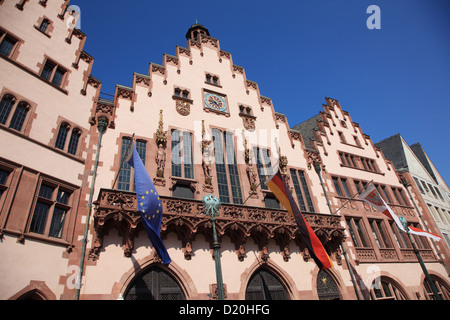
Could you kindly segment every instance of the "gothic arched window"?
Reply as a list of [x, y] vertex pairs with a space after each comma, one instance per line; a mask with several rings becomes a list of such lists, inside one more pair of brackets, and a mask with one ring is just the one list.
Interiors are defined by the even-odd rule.
[[66, 122], [62, 122], [59, 127], [59, 128], [55, 143], [55, 148], [65, 151], [70, 154], [77, 156], [78, 152], [79, 141], [82, 134], [82, 131], [78, 128], [72, 126]]
[[136, 276], [129, 286], [124, 296], [124, 300], [185, 300], [185, 296], [178, 282], [169, 274], [158, 266], [153, 266]]
[[246, 300], [289, 300], [289, 295], [285, 287], [279, 279], [272, 273], [264, 268], [260, 268], [253, 274], [247, 286], [246, 291]]
[[340, 295], [338, 287], [334, 279], [333, 278], [327, 271], [322, 270], [318, 273], [317, 280], [317, 288], [319, 299], [320, 300], [340, 300]]
[[[432, 280], [436, 288], [438, 293], [442, 300], [450, 300], [450, 289], [446, 283], [437, 277], [433, 275], [431, 275]], [[436, 299], [432, 290], [427, 280], [424, 280], [424, 286], [426, 290], [426, 299], [429, 300], [434, 300]]]
[[395, 282], [390, 279], [386, 277], [377, 277], [372, 284], [370, 290], [372, 300], [406, 300], [408, 299], [406, 294]]

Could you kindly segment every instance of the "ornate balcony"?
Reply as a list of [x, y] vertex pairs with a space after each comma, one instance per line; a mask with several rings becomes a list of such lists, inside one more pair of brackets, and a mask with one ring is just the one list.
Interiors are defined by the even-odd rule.
[[[309, 260], [309, 255], [299, 235], [295, 221], [286, 210], [280, 210], [229, 204], [222, 204], [219, 215], [216, 219], [216, 226], [219, 237], [228, 236], [235, 245], [236, 253], [239, 260], [243, 260], [245, 256], [245, 243], [248, 238], [253, 238], [258, 245], [263, 261], [269, 239], [274, 239], [279, 246], [285, 261], [289, 259], [290, 251], [289, 244], [291, 240], [299, 246], [305, 260]], [[104, 234], [111, 228], [117, 228], [123, 237], [124, 256], [130, 257], [134, 247], [134, 237], [137, 231], [142, 228], [137, 206], [135, 193], [108, 189], [101, 189], [95, 205], [94, 222], [95, 234], [93, 244], [88, 257], [93, 260], [98, 259], [102, 246]], [[163, 238], [168, 232], [175, 232], [182, 243], [185, 258], [190, 260], [192, 252], [192, 243], [196, 235], [200, 233], [212, 244], [211, 221], [204, 213], [203, 203], [199, 200], [180, 199], [176, 198], [161, 196], [164, 213], [161, 226], [161, 234]], [[340, 216], [336, 215], [317, 214], [305, 213], [305, 218], [330, 253], [335, 252], [341, 241], [345, 238], [344, 229], [340, 223]]]

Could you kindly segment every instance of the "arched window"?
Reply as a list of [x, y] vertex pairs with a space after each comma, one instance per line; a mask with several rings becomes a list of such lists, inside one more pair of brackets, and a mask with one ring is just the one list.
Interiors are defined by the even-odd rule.
[[6, 96], [5, 94], [0, 102], [0, 123], [2, 124], [6, 124], [8, 118], [15, 101], [15, 100], [14, 96], [7, 94]]
[[27, 115], [30, 109], [30, 105], [25, 101], [21, 101], [16, 104], [17, 100], [13, 95], [9, 94], [5, 94], [2, 98], [0, 102], [0, 124], [6, 125], [13, 129], [18, 131], [22, 131]]
[[38, 300], [47, 300], [45, 296], [38, 290], [32, 290], [28, 292], [19, 297], [17, 300], [23, 300], [27, 301]]
[[126, 300], [185, 300], [185, 296], [178, 282], [169, 274], [158, 266], [152, 266], [141, 273], [132, 281], [126, 291], [124, 298]]
[[73, 155], [76, 155], [77, 150], [78, 146], [79, 138], [81, 135], [81, 131], [78, 129], [76, 128], [72, 130], [71, 136], [69, 141], [68, 152], [69, 153]]
[[396, 284], [390, 279], [386, 277], [377, 277], [372, 284], [370, 289], [371, 299], [374, 300], [407, 300], [407, 296], [403, 290]]
[[279, 279], [272, 273], [264, 268], [260, 268], [253, 274], [247, 286], [246, 291], [246, 300], [289, 300], [289, 296], [287, 291], [285, 287]]
[[[442, 299], [443, 300], [450, 300], [450, 289], [446, 283], [440, 279], [432, 275], [431, 274], [431, 278], [437, 290], [437, 292]], [[434, 300], [436, 299], [430, 286], [428, 282], [429, 281], [424, 280], [424, 284], [426, 296], [427, 301], [428, 300]]]
[[23, 125], [25, 121], [29, 108], [29, 104], [23, 101], [21, 101], [16, 108], [14, 113], [9, 127], [18, 131], [21, 131]]
[[[61, 122], [56, 139], [55, 144], [55, 148], [65, 151], [68, 153], [76, 156], [77, 154], [79, 142], [82, 131], [77, 128], [73, 128], [70, 124], [66, 122]], [[70, 137], [68, 143], [67, 142], [68, 137]]]
[[64, 150], [66, 140], [68, 132], [69, 132], [70, 128], [69, 124], [65, 122], [61, 123], [58, 133], [55, 145], [55, 149], [56, 148], [63, 150]]
[[326, 271], [325, 270], [321, 270], [318, 274], [317, 279], [317, 288], [319, 299], [320, 300], [340, 300], [340, 295], [338, 287], [335, 281], [331, 275]]

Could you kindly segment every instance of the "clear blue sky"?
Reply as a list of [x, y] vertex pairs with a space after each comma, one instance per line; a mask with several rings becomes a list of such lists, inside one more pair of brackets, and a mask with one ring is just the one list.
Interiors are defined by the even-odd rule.
[[[133, 72], [147, 74], [149, 61], [162, 64], [163, 53], [175, 55], [175, 45], [186, 47], [185, 32], [196, 20], [208, 28], [212, 36], [219, 39], [221, 49], [231, 53], [234, 63], [244, 67], [248, 79], [258, 83], [261, 94], [272, 98], [276, 112], [285, 113], [291, 127], [317, 114], [322, 108], [325, 96], [340, 100], [341, 105], [371, 138], [375, 143], [399, 132], [409, 144], [420, 142], [448, 184], [450, 184], [450, 142], [450, 0], [327, 0], [265, 1], [232, 0], [152, 1], [137, 0], [119, 1], [80, 1], [72, 0], [71, 4], [81, 8], [81, 29], [87, 36], [85, 50], [95, 58], [92, 74], [103, 83], [102, 92], [113, 94], [116, 84], [131, 86]], [[369, 30], [365, 24], [369, 16], [366, 12], [369, 5], [378, 5], [381, 11], [381, 29]]]

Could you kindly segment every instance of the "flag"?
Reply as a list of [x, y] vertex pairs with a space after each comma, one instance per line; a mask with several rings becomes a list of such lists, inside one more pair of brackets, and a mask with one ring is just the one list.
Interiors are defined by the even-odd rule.
[[170, 264], [171, 260], [169, 255], [161, 239], [160, 234], [161, 223], [163, 210], [162, 209], [162, 204], [158, 194], [145, 168], [139, 155], [136, 150], [134, 142], [133, 143], [133, 152], [128, 162], [134, 169], [134, 171], [138, 209], [142, 223], [147, 234], [153, 246], [161, 259], [163, 264], [166, 265]]
[[441, 237], [437, 235], [430, 232], [425, 231], [414, 227], [413, 226], [409, 226], [410, 232], [411, 233], [422, 236], [425, 236], [434, 239], [435, 241], [439, 241], [441, 238]]
[[399, 229], [406, 232], [403, 225], [398, 217], [392, 210], [385, 202], [378, 192], [373, 184], [372, 184], [366, 188], [366, 190], [359, 195], [359, 198], [369, 204], [389, 218], [394, 220], [397, 225]]
[[280, 202], [294, 218], [297, 224], [301, 236], [306, 246], [317, 265], [322, 270], [333, 267], [331, 260], [321, 242], [318, 238], [301, 213], [290, 192], [286, 186], [279, 171], [277, 172], [270, 180], [265, 183], [267, 187], [271, 190]]
[[429, 237], [439, 242], [440, 237], [436, 235], [431, 233], [412, 226], [408, 226], [408, 232], [404, 227], [399, 218], [387, 204], [384, 200], [380, 195], [373, 184], [368, 186], [366, 190], [358, 196], [360, 199], [371, 205], [379, 211], [386, 215], [389, 218], [394, 220], [398, 228], [403, 231], [418, 235], [425, 236]]

